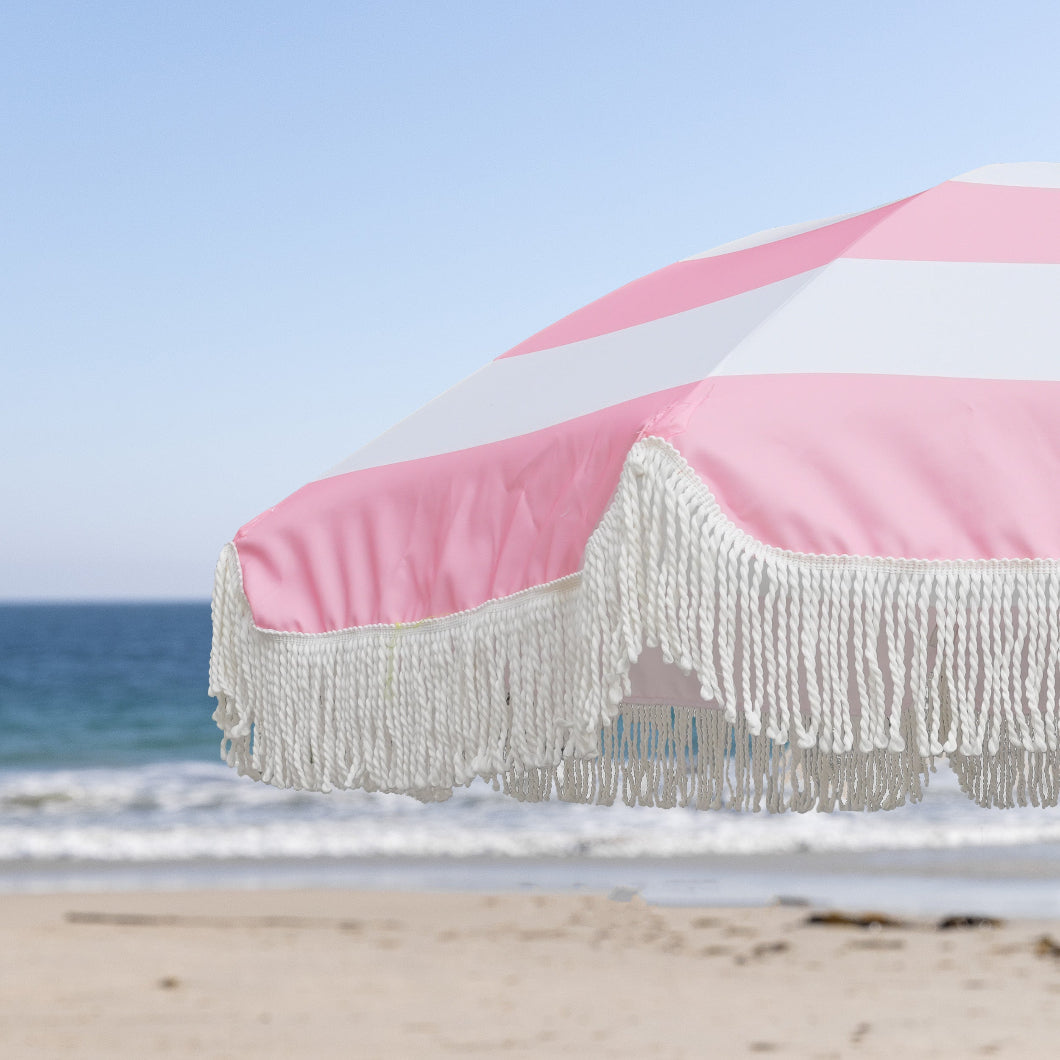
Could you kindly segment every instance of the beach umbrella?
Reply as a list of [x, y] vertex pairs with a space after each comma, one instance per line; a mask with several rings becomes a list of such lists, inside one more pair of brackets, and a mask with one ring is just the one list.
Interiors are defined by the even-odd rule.
[[224, 757], [240, 772], [277, 785], [309, 789], [358, 788], [440, 799], [480, 776], [520, 798], [778, 809], [886, 808], [919, 798], [934, 761], [946, 758], [968, 794], [985, 806], [1057, 802], [1060, 620], [1060, 164], [992, 165], [870, 211], [767, 231], [683, 260], [628, 284], [531, 337], [245, 526], [223, 550], [216, 573], [211, 680]]

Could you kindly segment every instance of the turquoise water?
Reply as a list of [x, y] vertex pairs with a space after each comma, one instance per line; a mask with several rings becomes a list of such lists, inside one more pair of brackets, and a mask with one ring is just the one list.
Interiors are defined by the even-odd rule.
[[207, 693], [211, 628], [209, 603], [166, 604], [0, 605], [0, 768], [107, 767], [163, 761], [216, 761], [219, 735], [211, 719], [213, 704]]

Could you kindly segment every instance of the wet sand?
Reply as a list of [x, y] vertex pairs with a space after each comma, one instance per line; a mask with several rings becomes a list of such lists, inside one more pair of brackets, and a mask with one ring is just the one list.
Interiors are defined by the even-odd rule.
[[0, 1057], [388, 1057], [704, 1057], [1052, 1057], [1060, 1034], [1060, 923], [1023, 920], [989, 923], [819, 915], [823, 910], [785, 906], [731, 909], [651, 907], [636, 896], [437, 894], [329, 890], [29, 895], [0, 896]]

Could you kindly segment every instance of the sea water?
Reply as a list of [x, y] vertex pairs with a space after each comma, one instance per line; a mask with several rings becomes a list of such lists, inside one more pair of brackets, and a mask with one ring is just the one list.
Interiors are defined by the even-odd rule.
[[924, 802], [885, 813], [778, 815], [514, 802], [481, 782], [457, 791], [447, 803], [423, 805], [404, 797], [354, 792], [314, 793], [277, 790], [237, 776], [222, 763], [207, 685], [211, 617], [208, 604], [0, 604], [0, 891], [135, 887], [312, 885], [455, 888], [582, 888], [628, 893], [639, 889], [650, 901], [700, 903], [762, 902], [777, 898], [922, 910], [964, 909], [1060, 916], [1060, 809], [983, 810], [970, 802], [944, 770], [933, 776]]

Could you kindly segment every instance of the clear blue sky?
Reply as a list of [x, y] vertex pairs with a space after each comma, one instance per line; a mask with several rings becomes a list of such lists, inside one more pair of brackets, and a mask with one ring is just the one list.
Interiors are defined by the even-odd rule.
[[762, 228], [873, 206], [992, 161], [1060, 160], [1060, 6], [1054, 2], [763, 3], [479, 2], [11, 2], [0, 10], [0, 598], [207, 597], [218, 548], [245, 522], [504, 349], [594, 297], [665, 263]]

